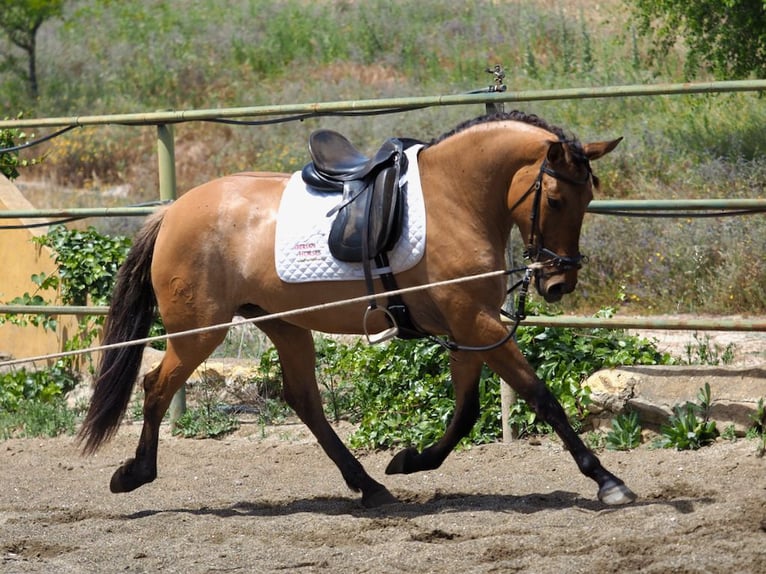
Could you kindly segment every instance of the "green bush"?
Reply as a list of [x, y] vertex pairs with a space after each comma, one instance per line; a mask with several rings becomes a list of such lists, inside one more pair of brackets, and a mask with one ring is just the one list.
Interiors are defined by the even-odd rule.
[[[19, 151], [8, 151], [6, 152], [0, 152], [0, 173], [12, 181], [20, 175], [19, 168], [27, 167], [38, 164], [41, 160], [40, 158], [25, 158], [21, 157]], [[18, 145], [26, 143], [30, 139], [34, 138], [34, 134], [30, 134], [18, 129], [0, 129], [0, 150], [5, 149], [10, 149]], [[18, 119], [22, 119], [22, 114], [19, 114]]]
[[641, 442], [641, 427], [639, 421], [638, 413], [633, 412], [618, 415], [612, 421], [612, 428], [607, 434], [605, 440], [607, 448], [614, 450], [630, 450], [639, 446]]
[[666, 448], [675, 448], [679, 450], [695, 450], [714, 442], [719, 435], [715, 421], [709, 420], [709, 411], [711, 403], [711, 395], [710, 386], [707, 382], [704, 387], [698, 390], [697, 403], [689, 402], [682, 405], [677, 405], [672, 408], [673, 413], [667, 424], [661, 426], [661, 436], [657, 442], [659, 446]]
[[63, 362], [59, 361], [51, 369], [41, 370], [31, 370], [23, 368], [5, 373], [0, 375], [0, 410], [8, 412], [17, 412], [25, 402], [34, 402], [49, 403], [62, 396], [72, 389], [79, 380]]
[[[590, 389], [583, 385], [586, 378], [600, 369], [620, 366], [635, 365], [669, 364], [675, 360], [668, 354], [659, 352], [651, 341], [622, 331], [603, 328], [585, 329], [574, 329], [531, 326], [518, 328], [517, 341], [527, 360], [561, 403], [575, 428], [579, 428], [580, 422], [585, 418], [590, 400]], [[509, 421], [519, 434], [535, 433], [548, 430], [546, 426], [541, 423], [525, 402], [520, 400], [514, 405]], [[611, 315], [611, 310], [603, 310], [599, 315], [606, 316]], [[539, 307], [535, 312], [540, 313]]]
[[53, 367], [43, 370], [20, 369], [0, 374], [0, 438], [46, 436], [55, 436], [62, 433], [73, 433], [75, 425], [75, 412], [68, 408], [64, 397], [80, 380], [63, 361], [59, 361]]
[[[358, 448], [387, 448], [406, 445], [422, 449], [441, 437], [453, 413], [454, 395], [449, 372], [449, 354], [440, 346], [428, 340], [409, 341], [395, 340], [384, 345], [369, 346], [360, 340], [351, 345], [331, 343], [320, 354], [320, 381], [333, 380], [334, 395], [343, 395], [343, 408], [350, 419], [360, 424], [351, 439], [351, 445]], [[599, 369], [618, 365], [667, 363], [672, 361], [668, 355], [659, 353], [650, 342], [624, 333], [601, 329], [582, 330], [524, 327], [517, 332], [519, 345], [530, 362], [564, 407], [572, 423], [577, 427], [586, 415], [590, 390], [583, 385], [584, 378]], [[462, 445], [497, 441], [502, 433], [498, 377], [485, 368], [480, 380], [480, 418]], [[518, 400], [511, 409], [510, 425], [520, 435], [550, 431], [523, 400]]]

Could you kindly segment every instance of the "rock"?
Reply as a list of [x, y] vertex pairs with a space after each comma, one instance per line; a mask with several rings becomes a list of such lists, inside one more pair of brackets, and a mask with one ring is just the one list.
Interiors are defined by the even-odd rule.
[[595, 428], [608, 423], [615, 415], [630, 410], [638, 412], [642, 426], [656, 430], [663, 424], [667, 423], [674, 406], [697, 401], [697, 393], [707, 382], [710, 386], [712, 399], [710, 416], [721, 432], [732, 424], [737, 435], [744, 435], [752, 423], [751, 416], [756, 413], [759, 399], [766, 398], [766, 368], [760, 367], [741, 368], [710, 366], [634, 366], [599, 371], [587, 379], [585, 384], [591, 389], [590, 422]]
[[[66, 395], [68, 407], [73, 408], [89, 404], [93, 393], [93, 377], [88, 373], [82, 372], [82, 381]], [[140, 383], [146, 373], [158, 365], [165, 351], [156, 350], [150, 347], [146, 347], [143, 352], [141, 364], [134, 389], [134, 397], [130, 400], [140, 400], [143, 392]]]
[[217, 395], [219, 401], [225, 403], [260, 404], [266, 399], [273, 398], [280, 395], [281, 381], [263, 372], [257, 361], [247, 360], [221, 359], [219, 360], [207, 360], [198, 367], [190, 377], [188, 381], [189, 388], [193, 391], [197, 389], [204, 393]]

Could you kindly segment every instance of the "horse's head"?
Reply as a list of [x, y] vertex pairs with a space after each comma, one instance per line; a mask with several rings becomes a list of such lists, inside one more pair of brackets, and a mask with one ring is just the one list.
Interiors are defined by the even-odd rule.
[[[583, 258], [579, 250], [579, 240], [582, 222], [588, 205], [593, 197], [593, 188], [598, 186], [598, 178], [591, 172], [590, 161], [600, 158], [613, 150], [622, 139], [581, 145], [575, 141], [550, 141], [544, 158], [537, 164], [533, 182], [525, 195], [524, 210], [528, 216], [516, 220], [527, 243], [526, 254], [532, 263], [537, 291], [549, 302], [555, 302], [574, 290]], [[517, 182], [522, 185], [530, 185], [526, 183]]]

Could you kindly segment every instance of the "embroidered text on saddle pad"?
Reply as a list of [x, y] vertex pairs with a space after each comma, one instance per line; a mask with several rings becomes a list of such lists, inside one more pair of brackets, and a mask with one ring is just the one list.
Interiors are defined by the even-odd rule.
[[[315, 192], [302, 181], [301, 172], [296, 172], [290, 179], [283, 193], [278, 213], [275, 242], [275, 257], [278, 276], [285, 282], [294, 283], [317, 281], [362, 280], [364, 276], [362, 264], [342, 262], [332, 256], [329, 249], [328, 240], [332, 218], [326, 215], [340, 200], [340, 195]], [[408, 172], [402, 177], [406, 183], [404, 194], [405, 208], [402, 236], [389, 254], [389, 260], [394, 273], [402, 272], [416, 265], [422, 257], [425, 249], [426, 228], [425, 211], [417, 162], [417, 153], [422, 146], [416, 145], [405, 150], [409, 163]]]

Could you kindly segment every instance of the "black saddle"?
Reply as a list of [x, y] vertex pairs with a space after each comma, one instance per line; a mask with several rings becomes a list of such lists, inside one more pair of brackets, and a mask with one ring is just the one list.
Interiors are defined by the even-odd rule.
[[373, 260], [383, 253], [391, 250], [401, 235], [404, 212], [402, 192], [399, 185], [400, 176], [406, 168], [406, 157], [403, 153], [404, 144], [401, 140], [393, 138], [386, 141], [372, 158], [361, 153], [345, 136], [331, 130], [322, 129], [312, 133], [309, 140], [309, 150], [313, 161], [303, 167], [302, 176], [305, 183], [316, 190], [341, 195], [340, 202], [327, 215], [335, 215], [329, 237], [329, 248], [334, 257], [345, 262], [364, 262]]
[[[372, 270], [373, 262], [386, 291], [397, 291], [397, 286], [387, 255], [401, 236], [404, 216], [404, 202], [403, 191], [400, 187], [400, 176], [407, 171], [407, 158], [402, 150], [419, 142], [415, 140], [394, 138], [387, 140], [371, 158], [364, 155], [345, 136], [330, 130], [319, 130], [312, 133], [309, 140], [309, 148], [312, 159], [302, 170], [303, 181], [309, 186], [321, 192], [335, 193], [341, 196], [340, 202], [328, 213], [328, 217], [335, 215], [329, 237], [329, 249], [334, 257], [345, 262], [361, 262], [370, 302], [362, 322], [369, 343], [375, 344], [397, 336], [404, 338], [419, 338], [426, 335], [414, 324], [400, 295], [389, 296], [385, 307], [379, 307], [376, 301]], [[377, 333], [370, 333], [368, 329], [369, 319], [376, 312], [384, 313], [390, 327]]]

